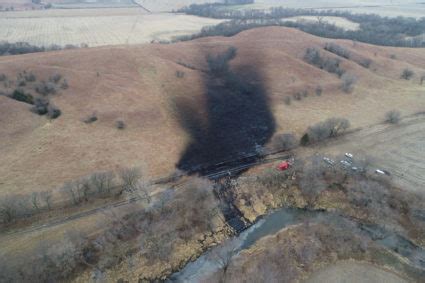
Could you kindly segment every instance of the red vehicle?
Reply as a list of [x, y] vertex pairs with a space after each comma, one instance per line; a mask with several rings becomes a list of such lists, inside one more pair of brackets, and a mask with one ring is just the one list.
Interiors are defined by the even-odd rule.
[[284, 161], [280, 163], [277, 167], [277, 169], [281, 171], [285, 171], [285, 170], [289, 169], [290, 165], [291, 164], [287, 161]]

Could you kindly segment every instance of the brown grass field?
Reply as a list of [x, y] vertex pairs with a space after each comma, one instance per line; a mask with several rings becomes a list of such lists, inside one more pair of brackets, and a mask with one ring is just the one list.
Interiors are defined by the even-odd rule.
[[[417, 76], [412, 81], [400, 80], [400, 74], [406, 66], [419, 74], [425, 73], [425, 50], [381, 47], [341, 40], [330, 40], [317, 37], [292, 29], [280, 27], [271, 27], [246, 31], [232, 38], [216, 37], [168, 45], [150, 44], [151, 45], [105, 47], [0, 57], [0, 72], [13, 79], [19, 71], [32, 71], [40, 80], [54, 73], [60, 73], [68, 80], [70, 87], [53, 98], [54, 103], [64, 112], [59, 119], [52, 121], [29, 112], [29, 105], [0, 96], [0, 157], [0, 195], [52, 189], [60, 186], [65, 182], [97, 171], [139, 166], [145, 168], [148, 178], [160, 177], [172, 172], [190, 138], [177, 119], [176, 101], [183, 100], [195, 111], [204, 113], [203, 72], [180, 66], [179, 61], [199, 69], [206, 69], [205, 57], [208, 53], [221, 51], [230, 46], [238, 47], [238, 55], [232, 62], [232, 69], [241, 66], [254, 66], [260, 74], [276, 120], [278, 133], [292, 132], [300, 136], [308, 126], [330, 117], [347, 117], [351, 122], [353, 128], [362, 127], [381, 122], [386, 111], [397, 108], [406, 116], [424, 110], [425, 101], [424, 87], [419, 85]], [[359, 79], [352, 94], [345, 94], [340, 89], [340, 80], [335, 76], [305, 63], [302, 59], [306, 48], [314, 46], [321, 47], [329, 41], [335, 41], [357, 55], [374, 60], [368, 70], [348, 60], [343, 60], [343, 67]], [[309, 90], [309, 96], [301, 101], [294, 101], [288, 106], [283, 103], [284, 98], [304, 89]], [[81, 121], [95, 111], [99, 120], [92, 124], [86, 124]], [[114, 124], [119, 118], [126, 122], [127, 128], [122, 131], [116, 129]], [[325, 91], [321, 97], [314, 95], [314, 89], [321, 85]], [[183, 78], [175, 77], [178, 70], [185, 72]]]

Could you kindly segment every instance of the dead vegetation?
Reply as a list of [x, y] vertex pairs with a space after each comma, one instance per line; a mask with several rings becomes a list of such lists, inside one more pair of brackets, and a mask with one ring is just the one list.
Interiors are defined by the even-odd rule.
[[7, 77], [4, 75], [0, 75], [0, 81], [4, 81], [4, 90], [0, 93], [8, 97], [18, 101], [33, 105], [30, 109], [30, 111], [38, 115], [42, 116], [44, 115], [50, 119], [56, 119], [63, 113], [52, 101], [53, 96], [57, 95], [61, 89], [63, 90], [68, 88], [68, 82], [63, 78], [61, 74], [55, 74], [49, 77], [47, 81], [43, 80], [37, 82], [37, 78], [33, 72], [29, 72], [25, 71], [19, 72], [15, 81], [7, 81]]
[[[162, 262], [173, 262], [175, 268], [190, 259], [175, 253], [181, 248], [188, 245], [193, 245], [202, 250], [206, 248], [198, 239], [219, 233], [223, 228], [223, 223], [220, 210], [220, 204], [214, 195], [212, 185], [209, 181], [198, 178], [194, 178], [178, 189], [167, 189], [158, 194], [150, 205], [137, 205], [123, 216], [115, 214], [113, 210], [105, 212], [109, 215], [107, 223], [101, 223], [104, 228], [101, 232], [89, 237], [70, 232], [68, 237], [57, 243], [50, 243], [40, 242], [31, 254], [8, 261], [0, 261], [1, 271], [0, 280], [5, 281], [18, 278], [22, 281], [34, 280], [39, 281], [60, 281], [71, 278], [79, 271], [89, 268], [94, 268], [102, 273], [134, 254], [138, 254], [142, 256], [144, 264], [147, 268]], [[95, 184], [97, 190], [105, 191], [109, 189], [110, 175], [98, 174], [91, 177], [91, 183]], [[159, 273], [167, 274], [171, 271], [164, 267], [159, 271], [145, 272], [146, 279], [158, 279]], [[124, 178], [132, 185], [136, 178], [134, 172], [127, 171]], [[85, 193], [75, 192], [75, 199], [78, 201], [85, 198]], [[27, 268], [30, 263], [35, 268]]]
[[350, 123], [347, 119], [343, 118], [330, 118], [323, 122], [320, 122], [308, 128], [306, 133], [302, 136], [301, 141], [301, 145], [307, 145], [316, 143], [331, 138], [333, 138], [343, 133], [350, 127]]

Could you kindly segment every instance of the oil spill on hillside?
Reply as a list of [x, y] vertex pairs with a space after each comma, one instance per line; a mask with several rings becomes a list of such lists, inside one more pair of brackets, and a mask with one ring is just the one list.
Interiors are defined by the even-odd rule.
[[206, 109], [206, 122], [201, 123], [199, 117], [191, 110], [191, 106], [178, 102], [177, 110], [183, 128], [187, 131], [191, 138], [177, 165], [178, 169], [191, 173], [197, 173], [201, 175], [209, 174], [213, 169], [214, 165], [255, 154], [259, 146], [263, 146], [272, 136], [275, 130], [275, 122], [269, 104], [269, 100], [263, 84], [263, 80], [256, 65], [247, 65], [230, 68], [229, 63], [236, 56], [237, 50], [231, 46], [226, 52], [215, 55], [207, 55], [209, 71], [204, 77]]

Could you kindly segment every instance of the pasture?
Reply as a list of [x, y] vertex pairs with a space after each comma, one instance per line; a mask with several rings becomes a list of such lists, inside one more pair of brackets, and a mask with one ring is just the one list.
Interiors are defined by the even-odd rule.
[[53, 44], [64, 46], [68, 44], [77, 45], [85, 43], [92, 47], [96, 46], [145, 43], [155, 40], [169, 40], [176, 36], [195, 33], [205, 26], [219, 24], [221, 20], [209, 19], [186, 15], [162, 13], [158, 14], [149, 14], [141, 8], [125, 8], [121, 9], [90, 9], [58, 10], [28, 11], [4, 13], [0, 20], [0, 40], [11, 42], [26, 42], [39, 46], [48, 46]]

